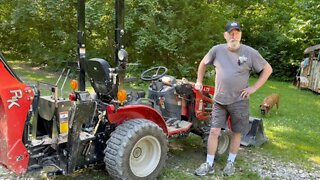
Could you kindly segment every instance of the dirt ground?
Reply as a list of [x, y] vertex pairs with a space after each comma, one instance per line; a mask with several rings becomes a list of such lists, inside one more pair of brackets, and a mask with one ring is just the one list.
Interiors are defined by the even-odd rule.
[[[276, 158], [262, 152], [260, 148], [248, 147], [241, 147], [237, 160], [236, 168], [237, 166], [236, 174], [232, 177], [230, 179], [278, 179], [298, 180], [303, 179], [320, 179], [320, 165], [315, 165], [313, 169], [305, 170], [297, 164], [290, 162], [283, 162]], [[186, 180], [203, 179], [229, 179], [222, 175], [222, 170], [225, 163], [225, 157], [222, 157], [216, 161], [216, 167], [215, 165], [216, 172], [214, 176], [198, 177], [194, 176], [193, 172], [205, 159], [205, 154], [201, 144], [201, 140], [198, 136], [192, 135], [187, 138], [173, 138], [169, 140], [169, 148], [168, 159], [166, 163], [166, 166], [162, 171], [158, 179], [162, 180], [173, 179], [182, 179]], [[21, 179], [25, 180], [36, 179], [52, 179], [57, 180], [84, 179], [107, 180], [110, 178], [105, 170], [103, 165], [98, 165], [79, 170], [70, 175], [64, 175], [53, 177], [49, 177], [45, 176], [45, 170], [36, 172], [28, 173], [22, 177], [18, 177], [1, 166], [0, 167], [0, 180], [5, 179]]]
[[[197, 178], [193, 173], [195, 169], [199, 165], [205, 160], [205, 154], [204, 150], [202, 146], [202, 142], [201, 138], [195, 135], [191, 134], [191, 137], [174, 137], [169, 139], [169, 148], [168, 157], [165, 167], [160, 175], [159, 179], [180, 179], [180, 176], [175, 174], [180, 174], [188, 179], [193, 179]], [[96, 166], [89, 167], [86, 169], [81, 169], [70, 175], [62, 175], [54, 177], [47, 177], [45, 174], [45, 170], [28, 173], [20, 177], [18, 177], [13, 173], [4, 168], [5, 167], [0, 166], [0, 180], [5, 179], [20, 179], [24, 180], [35, 179], [53, 179], [57, 180], [84, 179], [94, 179], [101, 180], [110, 179], [103, 165], [98, 165]], [[217, 166], [218, 169], [222, 169], [222, 163], [218, 163]], [[215, 179], [219, 179], [219, 174]], [[222, 174], [220, 177], [223, 177]]]

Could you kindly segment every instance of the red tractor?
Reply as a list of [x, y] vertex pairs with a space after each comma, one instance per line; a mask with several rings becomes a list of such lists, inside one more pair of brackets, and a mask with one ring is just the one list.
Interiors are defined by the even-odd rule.
[[[59, 89], [52, 84], [52, 96], [42, 96], [38, 87], [30, 87], [26, 85], [15, 75], [2, 56], [0, 66], [1, 77], [0, 84], [0, 114], [1, 120], [0, 139], [1, 143], [0, 150], [0, 164], [20, 175], [32, 170], [40, 169], [46, 166], [51, 166], [56, 169], [49, 174], [62, 174], [71, 173], [76, 169], [92, 164], [103, 161], [110, 176], [121, 179], [134, 178], [141, 178], [154, 179], [160, 172], [166, 161], [168, 148], [168, 136], [186, 134], [192, 132], [201, 136], [206, 141], [210, 127], [207, 122], [210, 117], [210, 112], [212, 101], [210, 97], [214, 92], [214, 87], [206, 86], [202, 92], [195, 91], [191, 83], [184, 80], [177, 80], [173, 77], [162, 74], [153, 75], [147, 98], [144, 91], [130, 92], [125, 98], [121, 97], [126, 91], [118, 89], [118, 97], [114, 96], [114, 88], [118, 88], [116, 74], [106, 60], [95, 58], [87, 60], [84, 64], [90, 81], [95, 91], [94, 95], [84, 91], [75, 91], [69, 95], [69, 99], [62, 98], [58, 95]], [[218, 153], [223, 154], [229, 147], [229, 135], [224, 131], [221, 136], [221, 141]], [[144, 72], [141, 78], [149, 80]], [[163, 67], [155, 67], [163, 70], [168, 70]]]
[[[127, 62], [127, 54], [124, 48], [122, 40], [124, 35], [123, 24], [123, 0], [116, 0], [115, 63], [117, 67], [111, 67], [108, 61], [98, 58], [86, 59], [82, 25], [84, 20], [84, 13], [79, 13], [79, 46], [80, 86], [78, 91], [75, 83], [72, 81], [73, 90], [68, 99], [60, 97], [57, 85], [51, 85], [51, 95], [47, 96], [42, 95], [39, 86], [28, 86], [22, 82], [6, 62], [5, 58], [1, 55], [0, 62], [0, 164], [19, 175], [48, 166], [54, 167], [50, 175], [71, 173], [77, 169], [82, 168], [88, 165], [103, 162], [110, 176], [117, 179], [154, 179], [158, 176], [166, 161], [168, 149], [168, 136], [193, 133], [202, 136], [205, 146], [210, 126], [208, 122], [211, 115], [212, 97], [215, 88], [206, 85], [201, 92], [195, 90], [192, 83], [184, 79], [180, 80], [166, 74], [167, 69], [161, 66], [152, 68], [143, 72], [141, 78], [147, 81], [151, 81], [147, 99], [144, 91], [137, 91], [127, 92], [123, 89], [124, 75]], [[230, 140], [227, 128], [221, 134], [219, 141], [218, 154], [223, 154], [228, 151]], [[85, 77], [87, 77], [95, 93], [90, 93], [85, 90]], [[256, 134], [262, 123], [258, 123], [254, 128], [248, 127], [248, 132]], [[84, 0], [79, 0], [79, 12], [84, 12]]]

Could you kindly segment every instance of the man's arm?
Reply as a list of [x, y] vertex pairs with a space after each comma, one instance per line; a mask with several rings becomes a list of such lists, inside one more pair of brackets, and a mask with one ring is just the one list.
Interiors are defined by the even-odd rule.
[[202, 84], [203, 79], [206, 69], [206, 65], [205, 63], [206, 55], [201, 61], [198, 68], [197, 74], [197, 78], [195, 86], [195, 89], [200, 90], [202, 90], [203, 85]]
[[264, 84], [271, 74], [272, 72], [272, 68], [270, 64], [268, 62], [264, 67], [259, 77], [259, 78], [254, 85], [249, 87], [242, 90], [241, 95], [242, 98], [246, 98], [251, 94], [255, 92]]

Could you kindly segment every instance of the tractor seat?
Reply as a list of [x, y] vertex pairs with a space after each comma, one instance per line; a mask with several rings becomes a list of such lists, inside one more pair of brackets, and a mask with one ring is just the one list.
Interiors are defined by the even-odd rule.
[[89, 78], [89, 80], [96, 93], [100, 95], [108, 95], [111, 93], [112, 89], [112, 82], [110, 82], [109, 75], [109, 70], [110, 66], [108, 62], [106, 60], [99, 58], [93, 58], [86, 61], [85, 60], [85, 65], [86, 73], [88, 74]]

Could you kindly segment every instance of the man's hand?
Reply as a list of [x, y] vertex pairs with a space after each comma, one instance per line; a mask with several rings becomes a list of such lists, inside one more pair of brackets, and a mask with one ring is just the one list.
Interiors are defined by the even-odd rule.
[[272, 68], [268, 62], [264, 67], [261, 73], [260, 74], [258, 81], [252, 86], [250, 87], [244, 88], [246, 89], [241, 90], [241, 92], [240, 96], [243, 98], [249, 98], [250, 94], [252, 94], [258, 90], [266, 81], [268, 79], [272, 72]]
[[195, 85], [195, 89], [201, 91], [203, 87], [202, 82], [196, 82]]
[[255, 92], [256, 92], [256, 89], [253, 87], [250, 87], [243, 89], [241, 92], [240, 96], [244, 99], [250, 98], [248, 97]]

